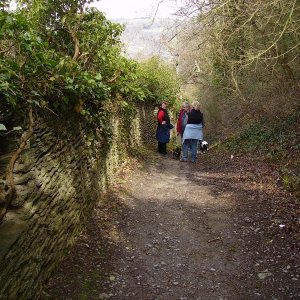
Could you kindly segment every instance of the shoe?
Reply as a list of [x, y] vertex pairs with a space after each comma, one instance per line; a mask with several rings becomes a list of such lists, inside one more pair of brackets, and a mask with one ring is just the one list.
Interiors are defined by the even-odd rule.
[[188, 160], [180, 159], [180, 162], [188, 162]]
[[161, 153], [159, 152], [160, 155], [165, 157], [166, 155], [167, 157], [167, 153]]

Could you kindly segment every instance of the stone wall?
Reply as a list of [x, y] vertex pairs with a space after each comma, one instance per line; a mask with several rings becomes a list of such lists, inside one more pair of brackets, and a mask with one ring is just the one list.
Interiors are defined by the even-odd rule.
[[145, 103], [139, 107], [139, 118], [141, 126], [140, 125], [141, 131], [141, 135], [144, 142], [149, 146], [153, 146], [157, 144], [156, 138], [155, 138], [157, 123], [157, 111], [154, 110], [154, 108], [153, 104], [149, 103]]
[[[108, 142], [101, 138], [101, 134], [96, 132], [91, 138], [79, 124], [65, 124], [58, 120], [36, 123], [33, 136], [15, 166], [14, 172], [17, 194], [0, 226], [0, 299], [38, 299], [42, 285], [48, 278], [60, 262], [82, 229], [85, 222], [94, 206], [113, 179], [116, 171], [126, 158], [126, 144], [134, 148], [139, 147], [146, 135], [151, 141], [151, 135], [146, 134], [145, 122], [153, 113], [148, 111], [146, 107], [139, 107], [137, 116], [126, 129], [119, 118], [112, 117], [111, 122], [113, 134]], [[7, 147], [7, 153], [0, 155], [0, 193], [5, 191], [5, 172], [6, 166], [16, 145], [15, 141], [10, 141], [12, 146]]]

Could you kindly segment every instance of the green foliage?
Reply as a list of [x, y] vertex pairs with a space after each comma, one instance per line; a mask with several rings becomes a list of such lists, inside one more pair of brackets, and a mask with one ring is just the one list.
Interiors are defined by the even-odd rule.
[[169, 104], [173, 105], [175, 102], [178, 95], [180, 84], [179, 80], [174, 69], [157, 56], [151, 58], [140, 63], [138, 70], [138, 80], [139, 84], [146, 92], [145, 98], [148, 100], [154, 101], [158, 103], [166, 100]]
[[292, 129], [299, 126], [300, 114], [296, 113], [289, 118], [287, 118], [284, 122], [280, 122], [272, 125], [267, 122], [263, 122], [252, 124], [244, 129], [237, 135], [227, 139], [223, 145], [229, 150], [235, 153], [242, 152], [252, 152], [263, 156], [267, 159], [273, 161], [289, 158], [289, 155], [294, 152], [296, 153], [300, 151], [298, 136]]
[[[0, 11], [0, 110], [14, 110], [22, 114], [30, 107], [45, 109], [50, 112], [70, 118], [78, 114], [87, 120], [93, 126], [100, 127], [101, 134], [108, 138], [110, 134], [109, 123], [109, 114], [116, 113], [121, 114], [127, 122], [135, 113], [134, 105], [136, 101], [167, 99], [171, 102], [179, 87], [174, 84], [175, 78], [171, 68], [158, 59], [153, 59], [152, 67], [147, 67], [143, 62], [140, 66], [136, 61], [122, 57], [120, 37], [123, 31], [123, 25], [113, 23], [106, 19], [102, 13], [95, 9], [87, 8], [88, 0], [19, 0], [19, 9], [15, 12], [9, 12], [4, 9]], [[150, 77], [151, 84], [146, 83]]]
[[299, 194], [300, 192], [300, 175], [292, 174], [291, 174], [289, 170], [285, 169], [281, 171], [282, 175], [281, 176], [284, 187], [291, 192], [293, 192]]
[[284, 120], [271, 124], [266, 120], [250, 125], [242, 130], [237, 135], [233, 135], [225, 140], [224, 142], [217, 147], [222, 150], [226, 149], [233, 153], [237, 154], [250, 155], [260, 159], [264, 159], [278, 166], [280, 177], [283, 185], [287, 190], [296, 194], [300, 194], [300, 158], [299, 154], [300, 150], [299, 136], [297, 132], [300, 122], [300, 113], [296, 112]]
[[70, 57], [61, 54], [50, 48], [48, 43], [42, 40], [40, 36], [31, 28], [24, 15], [1, 12], [0, 16], [2, 44], [5, 50], [0, 57], [0, 64], [1, 68], [0, 79], [0, 92], [6, 101], [13, 106], [24, 107], [26, 103], [41, 106], [47, 106], [52, 109], [61, 109], [65, 110], [71, 105], [74, 107], [83, 98], [88, 98], [91, 102], [95, 99], [104, 99], [108, 91], [108, 87], [103, 82], [101, 74], [93, 71], [86, 70]]

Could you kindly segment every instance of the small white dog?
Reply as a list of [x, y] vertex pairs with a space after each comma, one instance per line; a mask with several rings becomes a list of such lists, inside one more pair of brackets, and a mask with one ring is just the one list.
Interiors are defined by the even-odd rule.
[[208, 151], [209, 145], [207, 141], [201, 141], [203, 142], [199, 143], [199, 149], [201, 153], [204, 153]]

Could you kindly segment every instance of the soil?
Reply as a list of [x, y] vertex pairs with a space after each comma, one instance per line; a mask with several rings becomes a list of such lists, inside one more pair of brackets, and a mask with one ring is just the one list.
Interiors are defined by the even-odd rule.
[[44, 289], [43, 299], [119, 299], [142, 300], [235, 299], [300, 299], [300, 267], [299, 244], [300, 220], [299, 199], [282, 189], [276, 166], [252, 158], [236, 157], [209, 152], [200, 156], [197, 163], [180, 162], [169, 157], [159, 157], [151, 154], [142, 163], [134, 159], [120, 171], [106, 198], [97, 205], [86, 228], [77, 242]]

